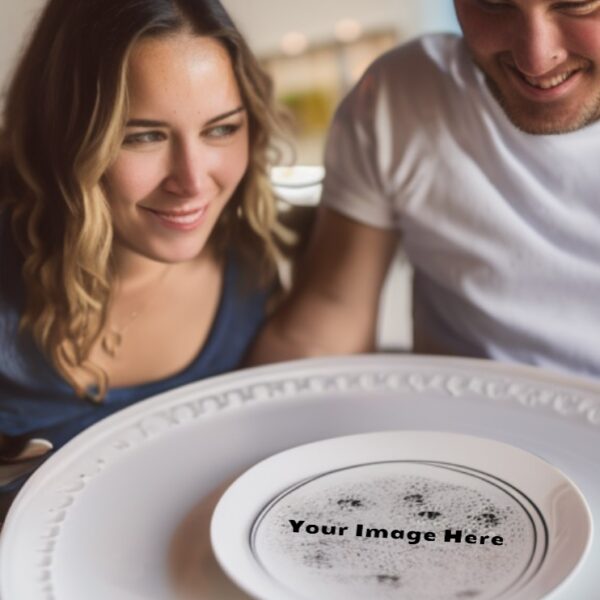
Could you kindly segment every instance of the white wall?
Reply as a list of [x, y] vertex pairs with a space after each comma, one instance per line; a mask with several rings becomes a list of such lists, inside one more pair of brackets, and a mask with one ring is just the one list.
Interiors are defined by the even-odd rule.
[[45, 3], [44, 0], [0, 0], [0, 87], [3, 94], [10, 73], [13, 68], [18, 55], [26, 41], [35, 18]]
[[456, 30], [457, 26], [451, 0], [301, 0], [222, 0], [258, 54], [270, 53], [277, 49], [282, 34], [288, 31], [299, 31], [308, 36], [309, 40], [316, 42], [331, 39], [335, 23], [342, 18], [353, 18], [359, 20], [366, 29], [396, 28], [406, 38], [412, 37], [426, 31], [443, 30]]
[[278, 50], [281, 35], [289, 31], [296, 31], [305, 34], [309, 40], [316, 43], [333, 38], [334, 25], [341, 18], [353, 18], [359, 20], [365, 29], [386, 27], [406, 30], [410, 33], [417, 28], [420, 20], [419, 0], [304, 0], [300, 1], [264, 0], [222, 0], [246, 36], [257, 54], [271, 53]]
[[[366, 28], [397, 27], [408, 38], [424, 31], [456, 29], [451, 0], [222, 0], [242, 31], [246, 34], [253, 49], [258, 53], [270, 52], [277, 48], [282, 35], [291, 30], [305, 32], [311, 40], [318, 41], [331, 38], [334, 24], [340, 18], [351, 17], [361, 20]], [[45, 4], [45, 0], [0, 0], [0, 88], [4, 90], [9, 74], [30, 30], [33, 19]]]

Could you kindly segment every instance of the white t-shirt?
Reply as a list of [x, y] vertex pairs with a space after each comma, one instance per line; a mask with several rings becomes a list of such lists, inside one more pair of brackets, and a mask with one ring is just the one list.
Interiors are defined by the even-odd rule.
[[355, 220], [378, 227], [397, 229], [414, 271], [414, 298], [415, 350], [517, 361], [586, 374], [600, 375], [600, 121], [570, 134], [547, 136], [524, 134], [511, 123], [486, 86], [482, 73], [475, 67], [460, 36], [433, 34], [398, 48], [377, 60], [339, 108], [327, 144], [323, 203]]

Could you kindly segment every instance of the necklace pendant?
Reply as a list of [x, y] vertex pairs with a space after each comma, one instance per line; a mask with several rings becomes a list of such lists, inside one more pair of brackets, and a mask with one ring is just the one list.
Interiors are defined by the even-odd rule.
[[122, 335], [118, 332], [113, 329], [107, 331], [102, 338], [101, 345], [102, 349], [106, 354], [112, 358], [115, 358], [122, 343]]

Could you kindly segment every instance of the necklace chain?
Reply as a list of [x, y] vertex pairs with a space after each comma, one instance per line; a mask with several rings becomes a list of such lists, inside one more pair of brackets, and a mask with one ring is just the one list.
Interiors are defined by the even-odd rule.
[[126, 330], [130, 327], [140, 314], [141, 310], [132, 311], [132, 312], [124, 325], [120, 327], [107, 323], [106, 327], [107, 329], [102, 336], [101, 345], [104, 352], [112, 358], [116, 358], [123, 341], [123, 336]]
[[[114, 359], [118, 357], [123, 343], [124, 334], [138, 318], [152, 303], [152, 298], [147, 298], [144, 302], [129, 314], [123, 325], [119, 326], [107, 322], [101, 338], [100, 346], [103, 352], [111, 358]], [[156, 280], [147, 289], [144, 294], [145, 296], [153, 287], [155, 293], [164, 283], [171, 268], [169, 264]]]

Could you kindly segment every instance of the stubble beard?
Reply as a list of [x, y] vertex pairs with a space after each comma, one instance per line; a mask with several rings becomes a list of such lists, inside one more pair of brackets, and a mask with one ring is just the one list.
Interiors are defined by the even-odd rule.
[[508, 101], [494, 80], [482, 69], [488, 88], [510, 121], [519, 129], [527, 134], [538, 135], [558, 135], [572, 132], [584, 128], [600, 119], [600, 92], [590, 101], [582, 106], [575, 117], [566, 122], [553, 115], [543, 116], [544, 107], [536, 106], [532, 101], [530, 109], [515, 106]]
[[600, 120], [600, 86], [595, 97], [581, 107], [577, 115], [566, 124], [551, 114], [546, 119], [541, 116], [544, 108], [532, 102], [529, 110], [517, 107], [507, 100], [505, 95], [489, 72], [475, 56], [472, 50], [468, 48], [469, 54], [475, 65], [484, 75], [486, 84], [491, 93], [513, 125], [525, 133], [535, 135], [558, 135], [572, 132], [583, 128], [595, 122]]

